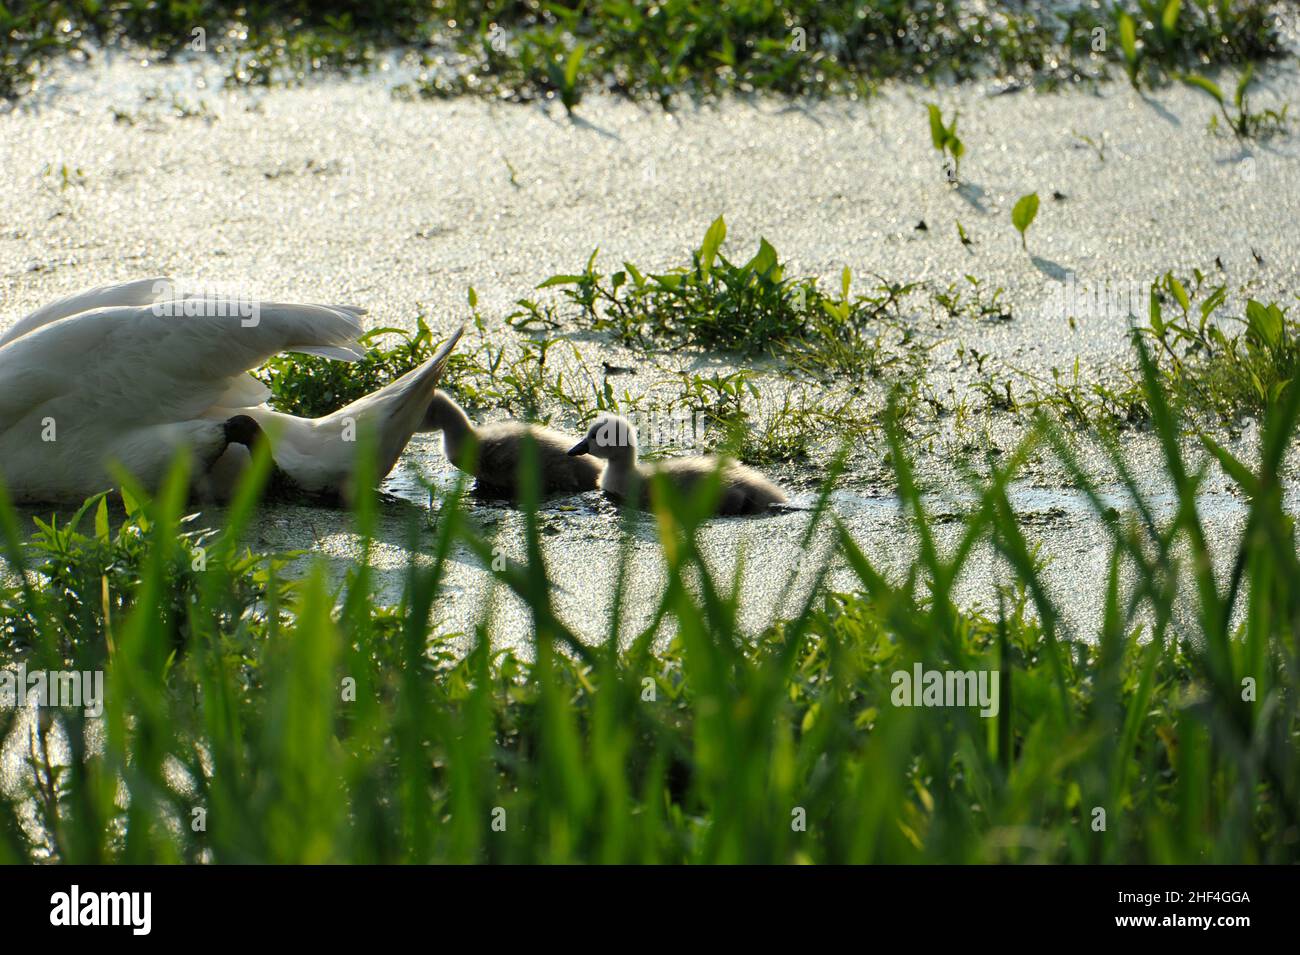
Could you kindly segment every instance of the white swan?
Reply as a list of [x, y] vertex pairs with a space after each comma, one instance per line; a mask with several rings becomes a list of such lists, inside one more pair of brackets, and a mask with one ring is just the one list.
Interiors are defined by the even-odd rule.
[[354, 362], [366, 353], [359, 343], [363, 310], [355, 307], [262, 303], [179, 295], [174, 282], [159, 278], [101, 287], [55, 302], [22, 319], [0, 339], [0, 479], [17, 502], [76, 502], [114, 485], [110, 464], [115, 462], [148, 488], [158, 486], [181, 447], [192, 455], [199, 484], [216, 495], [229, 494], [253, 443], [265, 431], [278, 469], [306, 492], [349, 495], [359, 448], [368, 448], [375, 457], [371, 471], [378, 480], [387, 474], [425, 415], [437, 382], [460, 335], [459, 330], [434, 357], [402, 378], [330, 415], [310, 420], [276, 412], [264, 404], [270, 392], [248, 372], [275, 354], [292, 350]]
[[639, 506], [648, 507], [652, 475], [660, 474], [676, 487], [687, 492], [708, 475], [720, 472], [721, 494], [715, 512], [725, 515], [754, 514], [787, 500], [786, 493], [758, 472], [730, 460], [711, 456], [672, 458], [647, 465], [638, 463], [637, 435], [633, 426], [623, 417], [608, 415], [599, 418], [592, 424], [586, 436], [568, 451], [569, 456], [590, 455], [608, 461], [600, 479], [600, 488], [611, 497], [621, 500], [636, 492]]

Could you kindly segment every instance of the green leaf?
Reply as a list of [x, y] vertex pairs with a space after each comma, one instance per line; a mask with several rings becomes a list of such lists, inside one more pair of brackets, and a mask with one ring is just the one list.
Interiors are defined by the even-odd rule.
[[947, 141], [948, 133], [943, 123], [941, 111], [937, 105], [927, 104], [932, 142], [935, 149], [942, 151]]
[[409, 338], [410, 334], [406, 329], [394, 326], [382, 326], [369, 329], [357, 339], [363, 344], [369, 345], [372, 342], [387, 335], [397, 335], [405, 338]]
[[761, 238], [759, 250], [747, 266], [760, 275], [767, 276], [778, 265], [778, 256], [776, 250], [765, 238]]
[[136, 497], [132, 494], [128, 488], [122, 487], [120, 492], [123, 502], [124, 508], [128, 516], [134, 517], [141, 509], [140, 503]]
[[1257, 477], [1237, 458], [1207, 435], [1202, 435], [1201, 440], [1204, 445], [1218, 460], [1224, 470], [1238, 485], [1243, 491], [1252, 496], [1257, 495], [1260, 491], [1260, 483]]
[[1246, 90], [1253, 78], [1254, 64], [1249, 63], [1239, 80], [1236, 88], [1234, 102], [1239, 111], [1243, 105]]
[[823, 299], [822, 302], [823, 311], [832, 319], [838, 321], [845, 321], [848, 316], [848, 307], [846, 304], [833, 302], [828, 299]]
[[1202, 319], [1202, 326], [1208, 318], [1226, 299], [1227, 290], [1226, 287], [1221, 285], [1201, 304], [1200, 308]]
[[1265, 306], [1251, 298], [1246, 304], [1248, 332], [1255, 340], [1274, 350], [1281, 344], [1283, 333], [1283, 315], [1276, 305]]
[[1261, 402], [1267, 402], [1268, 398], [1268, 393], [1254, 369], [1249, 369], [1249, 373], [1254, 387]]
[[711, 225], [705, 235], [700, 251], [700, 267], [702, 272], [706, 274], [710, 271], [717, 253], [726, 237], [726, 225], [723, 217], [719, 216]]
[[1020, 198], [1013, 208], [1011, 217], [1014, 227], [1021, 233], [1023, 247], [1025, 244], [1025, 233], [1036, 217], [1039, 206], [1039, 196], [1035, 193], [1030, 193]]
[[581, 44], [570, 53], [564, 68], [564, 79], [566, 88], [571, 89], [575, 86], [581, 62], [586, 51], [586, 44]]
[[539, 289], [568, 284], [579, 284], [585, 277], [581, 275], [570, 275], [560, 274], [558, 275], [553, 275], [535, 287]]
[[1118, 14], [1118, 26], [1121, 49], [1126, 60], [1131, 66], [1137, 62], [1136, 38], [1136, 26], [1132, 17], [1127, 12], [1121, 11]]
[[95, 515], [95, 534], [98, 539], [106, 542], [109, 538], [109, 523], [107, 505], [107, 495], [100, 497], [99, 503]]
[[1170, 271], [1166, 277], [1168, 286], [1178, 302], [1182, 311], [1186, 314], [1190, 308], [1190, 304], [1189, 299], [1184, 287]]
[[1149, 316], [1150, 324], [1152, 329], [1158, 337], [1164, 338], [1164, 326], [1161, 307], [1158, 294], [1155, 286], [1153, 285], [1150, 291], [1149, 300]]
[[1166, 4], [1162, 13], [1161, 19], [1162, 29], [1165, 36], [1170, 37], [1174, 36], [1177, 26], [1177, 22], [1181, 9], [1181, 0], [1170, 0]]
[[1204, 91], [1213, 98], [1221, 105], [1225, 102], [1222, 91], [1213, 81], [1199, 74], [1180, 74], [1179, 79], [1186, 84]]

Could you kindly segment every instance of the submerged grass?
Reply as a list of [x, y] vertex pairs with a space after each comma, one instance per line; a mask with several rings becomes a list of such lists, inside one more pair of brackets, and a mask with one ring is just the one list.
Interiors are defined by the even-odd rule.
[[[105, 718], [92, 724], [78, 709], [41, 709], [31, 724], [0, 708], [0, 733], [29, 756], [28, 790], [0, 798], [0, 859], [153, 862], [803, 862], [1294, 862], [1300, 859], [1300, 757], [1296, 697], [1300, 600], [1294, 518], [1283, 509], [1282, 462], [1300, 420], [1300, 388], [1285, 389], [1267, 411], [1259, 460], [1246, 465], [1207, 439], [1206, 446], [1250, 502], [1246, 527], [1227, 567], [1215, 567], [1196, 500], [1203, 473], [1190, 470], [1158, 367], [1139, 344], [1141, 378], [1178, 508], [1164, 518], [1130, 478], [1124, 515], [1116, 515], [1046, 422], [982, 484], [954, 548], [940, 549], [898, 427], [888, 429], [897, 490], [915, 527], [916, 553], [902, 580], [883, 575], [831, 511], [828, 481], [802, 539], [805, 552], [827, 521], [835, 526], [835, 550], [781, 582], [780, 617], [754, 635], [740, 629], [739, 579], [722, 579], [704, 558], [696, 538], [709, 502], [662, 495], [654, 518], [667, 571], [651, 626], [629, 633], [622, 616], [630, 546], [625, 548], [603, 645], [582, 644], [552, 606], [535, 490], [524, 483], [524, 560], [504, 563], [450, 493], [395, 606], [376, 606], [366, 560], [333, 592], [319, 568], [292, 584], [241, 546], [270, 466], [263, 453], [215, 537], [185, 537], [183, 469], [151, 500], [129, 491], [119, 527], [102, 499], [82, 510], [94, 529], [47, 525], [27, 543], [12, 509], [0, 498], [0, 543], [15, 577], [0, 593], [0, 652], [6, 665], [106, 671]], [[1044, 581], [1006, 494], [1009, 482], [1032, 451], [1053, 451], [1094, 505], [1112, 541], [1104, 619], [1097, 634], [1072, 634]], [[531, 659], [493, 649], [491, 602], [462, 656], [434, 626], [455, 546], [467, 546], [532, 615]], [[997, 715], [982, 719], [973, 708], [899, 706], [897, 673], [926, 670], [998, 673]], [[959, 608], [952, 590], [975, 549], [988, 544], [1001, 556], [1008, 583], [995, 611]], [[845, 562], [858, 580], [857, 593], [831, 593], [822, 586], [830, 560]], [[352, 519], [367, 542], [377, 519], [375, 498], [363, 496]]]

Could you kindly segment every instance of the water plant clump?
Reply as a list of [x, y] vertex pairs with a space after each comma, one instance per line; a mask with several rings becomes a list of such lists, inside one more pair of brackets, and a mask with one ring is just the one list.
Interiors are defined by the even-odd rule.
[[[898, 317], [899, 306], [918, 285], [881, 283], [872, 294], [851, 295], [852, 275], [846, 267], [842, 272], [839, 295], [826, 294], [815, 278], [789, 276], [774, 247], [763, 238], [754, 256], [742, 264], [733, 263], [720, 250], [727, 233], [724, 219], [719, 217], [709, 228], [690, 265], [658, 273], [644, 273], [631, 262], [609, 276], [595, 270], [596, 251], [580, 273], [554, 275], [538, 285], [540, 289], [561, 287], [565, 301], [579, 307], [581, 320], [592, 329], [612, 332], [620, 342], [644, 347], [656, 342], [673, 342], [746, 355], [775, 354], [792, 347], [803, 351], [842, 347], [858, 340], [867, 349], [863, 334]], [[548, 313], [534, 302], [524, 302], [529, 317]], [[868, 363], [853, 363], [860, 369]]]
[[1282, 51], [1272, 4], [1259, 0], [1234, 3], [1139, 0], [1104, 8], [1000, 5], [992, 8], [927, 0], [902, 6], [877, 0], [864, 3], [795, 1], [778, 6], [739, 0], [705, 6], [677, 0], [652, 5], [605, 0], [578, 5], [485, 4], [474, 0], [385, 0], [381, 2], [276, 0], [250, 5], [218, 0], [165, 4], [132, 2], [9, 5], [0, 9], [0, 97], [18, 97], [32, 86], [49, 57], [128, 43], [167, 57], [195, 50], [225, 56], [232, 84], [298, 83], [316, 70], [369, 68], [387, 48], [402, 47], [425, 55], [427, 66], [409, 90], [424, 96], [475, 95], [554, 98], [572, 111], [589, 88], [670, 103], [673, 96], [761, 90], [792, 94], [844, 92], [865, 96], [881, 80], [929, 75], [961, 79], [1008, 74], [1055, 84], [1102, 75], [1110, 64], [1120, 64], [1134, 84], [1163, 82], [1179, 70], [1268, 59]]
[[[1261, 419], [1286, 398], [1300, 371], [1300, 327], [1286, 306], [1247, 298], [1239, 315], [1222, 315], [1230, 292], [1225, 284], [1214, 284], [1199, 268], [1183, 280], [1169, 272], [1150, 286], [1145, 319], [1134, 324], [1133, 335], [1145, 343], [1166, 401], [1176, 409], [1190, 434], [1237, 423], [1247, 418]], [[1078, 360], [1065, 370], [1053, 368], [1049, 378], [1007, 365], [998, 369], [984, 364], [987, 357], [963, 349], [963, 357], [976, 363], [975, 387], [989, 410], [1028, 418], [1043, 411], [1060, 423], [1108, 430], [1150, 427], [1153, 412], [1138, 369], [1130, 366], [1084, 371]]]
[[1142, 331], [1153, 343], [1153, 357], [1169, 389], [1186, 407], [1217, 418], [1236, 419], [1248, 414], [1260, 417], [1283, 399], [1300, 371], [1300, 326], [1283, 306], [1247, 299], [1244, 314], [1225, 325], [1216, 315], [1226, 298], [1226, 286], [1210, 286], [1203, 273], [1195, 272], [1187, 287], [1170, 272], [1152, 287], [1149, 321]]
[[[434, 355], [444, 342], [435, 339], [424, 315], [417, 315], [415, 331], [392, 327], [382, 327], [369, 330], [359, 340], [367, 349], [365, 357], [356, 362], [344, 363], [317, 356], [286, 352], [271, 358], [256, 373], [256, 377], [270, 389], [269, 401], [277, 410], [306, 417], [316, 417], [330, 413], [382, 387], [421, 365]], [[453, 363], [462, 360], [453, 355]]]
[[1219, 114], [1211, 117], [1207, 128], [1212, 132], [1218, 132], [1220, 116], [1224, 121], [1224, 125], [1240, 140], [1265, 138], [1287, 130], [1289, 105], [1285, 104], [1279, 109], [1268, 108], [1258, 111], [1250, 109], [1248, 91], [1254, 78], [1254, 64], [1250, 63], [1242, 72], [1238, 80], [1232, 102], [1234, 112], [1229, 110], [1228, 99], [1217, 84], [1207, 77], [1197, 73], [1183, 74], [1179, 77], [1184, 83], [1209, 95], [1219, 107]]

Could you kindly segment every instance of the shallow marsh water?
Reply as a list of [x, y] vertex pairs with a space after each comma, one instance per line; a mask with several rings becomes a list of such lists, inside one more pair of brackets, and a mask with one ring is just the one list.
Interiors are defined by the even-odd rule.
[[[1300, 284], [1293, 232], [1300, 217], [1300, 144], [1290, 134], [1248, 146], [1206, 133], [1210, 100], [1181, 86], [1141, 95], [1119, 84], [1044, 95], [979, 84], [931, 91], [895, 86], [869, 102], [796, 103], [759, 97], [663, 112], [659, 107], [588, 96], [571, 119], [555, 105], [511, 105], [471, 99], [410, 102], [392, 97], [395, 73], [253, 92], [220, 90], [217, 70], [198, 62], [149, 66], [119, 56], [87, 69], [64, 68], [50, 88], [0, 118], [0, 329], [46, 301], [90, 285], [158, 273], [240, 283], [272, 297], [363, 304], [373, 325], [412, 327], [421, 309], [444, 335], [467, 318], [466, 288], [476, 287], [489, 338], [509, 335], [500, 318], [552, 273], [576, 271], [597, 246], [607, 272], [625, 259], [655, 269], [685, 262], [711, 220], [725, 214], [731, 231], [724, 250], [739, 260], [765, 235], [795, 271], [834, 281], [845, 264], [858, 276], [949, 284], [969, 273], [1004, 292], [1013, 320], [996, 324], [924, 317], [933, 327], [935, 386], [969, 387], [976, 374], [944, 360], [960, 347], [975, 348], [996, 362], [1047, 377], [1052, 369], [1130, 362], [1127, 309], [1082, 316], [1073, 329], [1048, 304], [1066, 281], [1145, 285], [1164, 271], [1201, 268], [1239, 293], [1289, 304]], [[1097, 619], [1108, 549], [1105, 528], [1049, 463], [1027, 472], [1017, 503], [1048, 564], [1047, 577], [1081, 637]], [[599, 640], [622, 538], [617, 510], [594, 494], [547, 502], [544, 534], [560, 615], [582, 635]], [[781, 582], [797, 567], [805, 584], [829, 538], [823, 532], [809, 561], [798, 548], [809, 514], [797, 511], [758, 519], [710, 522], [702, 542], [723, 575], [745, 554], [744, 623], [759, 628], [774, 616]], [[453, 476], [434, 439], [418, 436], [384, 490], [411, 503], [385, 503], [375, 558], [385, 599], [400, 590], [409, 522], [429, 523], [421, 478], [446, 488]], [[910, 561], [910, 531], [875, 455], [846, 477], [834, 507], [868, 555], [900, 573]], [[267, 507], [255, 535], [266, 548], [312, 550], [338, 579], [359, 553], [346, 513], [308, 507]], [[440, 613], [445, 630], [467, 631], [482, 609], [490, 578], [469, 554], [457, 550]], [[967, 150], [960, 189], [948, 188], [929, 142], [924, 101], [959, 111]], [[653, 606], [662, 577], [651, 521], [635, 524], [628, 633]], [[1228, 549], [1242, 511], [1220, 480], [1205, 498], [1217, 546]], [[1254, 94], [1256, 109], [1298, 99], [1300, 76], [1292, 62], [1269, 69]], [[520, 515], [504, 506], [478, 505], [471, 516], [517, 553], [522, 541]], [[526, 648], [530, 627], [520, 607], [504, 596], [495, 613], [502, 644]], [[1032, 190], [1044, 200], [1025, 253], [1008, 219], [1011, 204]], [[989, 554], [961, 580], [960, 599], [988, 603], [999, 575]], [[939, 452], [923, 462], [929, 487], [958, 499], [959, 473]], [[572, 338], [587, 360], [627, 365], [636, 359], [595, 335]], [[661, 368], [731, 367], [714, 356], [677, 350], [654, 357]], [[810, 503], [819, 471], [811, 466], [783, 471], [799, 503]], [[1143, 473], [1157, 451], [1149, 440], [1134, 436], [1127, 445]], [[1015, 430], [989, 420], [996, 442], [1008, 449]], [[942, 544], [961, 533], [955, 517], [939, 526]], [[619, 387], [651, 387], [653, 375], [625, 378]], [[854, 581], [837, 567], [830, 585], [849, 589]], [[968, 250], [956, 236], [957, 219], [975, 241]]]

